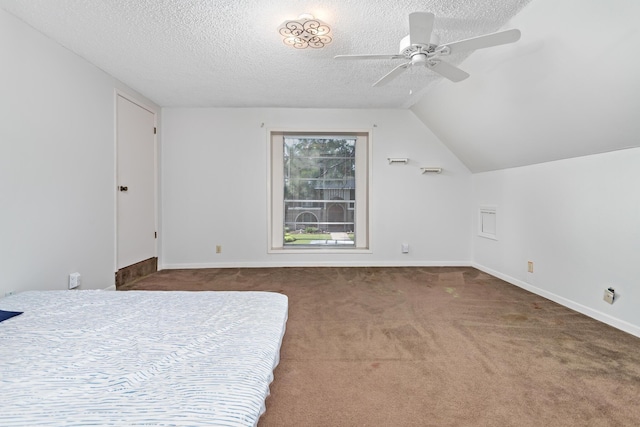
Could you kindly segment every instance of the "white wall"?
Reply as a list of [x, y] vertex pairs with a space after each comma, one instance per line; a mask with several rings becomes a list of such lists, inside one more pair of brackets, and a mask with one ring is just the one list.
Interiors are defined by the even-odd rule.
[[115, 89], [125, 87], [102, 71], [0, 9], [0, 150], [0, 297], [8, 292], [32, 289], [66, 289], [69, 273], [81, 272], [84, 289], [106, 288], [113, 285], [115, 266], [115, 184], [114, 97]]
[[[468, 265], [470, 258], [470, 173], [409, 110], [234, 109], [211, 109], [163, 108], [161, 173], [162, 177], [161, 264], [164, 268], [197, 267], [324, 265]], [[269, 129], [328, 130], [372, 129], [371, 254], [267, 254], [267, 150]], [[445, 171], [440, 175], [421, 175], [420, 166], [441, 166]], [[388, 165], [387, 157], [409, 157], [409, 165]], [[401, 254], [402, 242], [410, 243], [410, 254]], [[222, 245], [222, 254], [215, 254], [215, 245]]]
[[[640, 190], [640, 148], [631, 149], [473, 175], [473, 203], [475, 212], [479, 205], [494, 205], [498, 207], [497, 241], [475, 236], [473, 240], [473, 261], [475, 266], [510, 282], [640, 337]], [[604, 290], [610, 286], [615, 289], [618, 298], [612, 306], [603, 301]], [[527, 273], [527, 261], [534, 261], [534, 273]]]

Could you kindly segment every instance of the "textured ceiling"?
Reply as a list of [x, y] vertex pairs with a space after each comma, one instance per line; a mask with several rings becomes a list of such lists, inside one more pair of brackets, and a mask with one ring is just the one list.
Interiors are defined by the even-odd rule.
[[[372, 88], [372, 84], [399, 63], [393, 60], [371, 61], [334, 61], [333, 55], [369, 53], [396, 54], [400, 39], [408, 33], [408, 14], [415, 11], [427, 11], [436, 14], [434, 30], [442, 43], [458, 40], [496, 31], [506, 25], [530, 0], [437, 0], [433, 1], [343, 0], [308, 1], [290, 0], [46, 0], [0, 0], [1, 7], [162, 106], [221, 107], [394, 108], [408, 108], [424, 95], [429, 85], [442, 78], [423, 68], [410, 69], [387, 86]], [[310, 13], [331, 25], [333, 42], [322, 49], [298, 50], [284, 44], [276, 29], [286, 20], [295, 18], [302, 13]], [[448, 62], [459, 65], [467, 56], [453, 55]]]

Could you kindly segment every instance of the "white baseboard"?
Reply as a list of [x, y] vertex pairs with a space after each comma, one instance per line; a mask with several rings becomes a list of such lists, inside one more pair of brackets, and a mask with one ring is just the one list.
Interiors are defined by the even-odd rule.
[[367, 261], [357, 262], [343, 262], [329, 261], [325, 262], [311, 261], [303, 261], [293, 262], [289, 261], [283, 262], [273, 262], [242, 262], [220, 263], [196, 263], [174, 264], [165, 264], [159, 266], [159, 270], [168, 269], [184, 269], [217, 268], [270, 268], [293, 267], [467, 267], [471, 266], [469, 261], [440, 261], [422, 262], [418, 261], [414, 262], [371, 262]]
[[116, 291], [116, 286], [114, 285], [112, 285], [108, 287], [103, 289], [105, 291]]
[[167, 264], [158, 267], [159, 270], [171, 270], [201, 268], [242, 268], [297, 267], [470, 267], [469, 261], [439, 261], [417, 262], [393, 262], [383, 261], [377, 262], [365, 261], [359, 262], [347, 261], [343, 262], [339, 261], [298, 261], [274, 262], [271, 261], [267, 262], [245, 262], [211, 263]]
[[635, 336], [640, 337], [640, 327], [596, 310], [550, 292], [509, 276], [476, 263], [470, 263], [473, 267], [484, 272], [530, 292], [543, 297], [580, 313]]

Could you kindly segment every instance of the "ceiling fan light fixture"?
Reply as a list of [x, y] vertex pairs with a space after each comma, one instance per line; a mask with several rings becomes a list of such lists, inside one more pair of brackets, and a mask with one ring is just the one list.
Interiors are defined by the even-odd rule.
[[278, 29], [279, 33], [283, 38], [284, 43], [298, 49], [305, 49], [309, 47], [319, 49], [332, 42], [331, 33], [331, 29], [329, 25], [309, 14], [301, 14], [298, 19], [285, 21]]

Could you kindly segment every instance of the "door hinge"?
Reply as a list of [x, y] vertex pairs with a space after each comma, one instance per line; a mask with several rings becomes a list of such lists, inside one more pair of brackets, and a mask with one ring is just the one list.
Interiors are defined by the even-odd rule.
[[154, 134], [157, 134], [157, 129], [155, 126], [153, 130]]
[[157, 238], [157, 232], [154, 232], [154, 238]]

